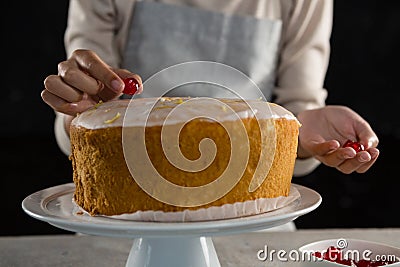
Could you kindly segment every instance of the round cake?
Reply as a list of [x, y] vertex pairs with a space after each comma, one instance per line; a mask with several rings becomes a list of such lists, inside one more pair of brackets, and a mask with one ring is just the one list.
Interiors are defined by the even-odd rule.
[[[260, 100], [176, 98], [148, 98], [112, 101], [98, 104], [77, 116], [72, 122], [70, 131], [73, 178], [75, 186], [74, 200], [77, 205], [92, 215], [108, 215], [133, 214], [143, 212], [157, 212], [170, 213], [189, 212], [214, 208], [218, 214], [222, 212], [218, 208], [245, 209], [257, 201], [289, 196], [297, 150], [298, 134], [300, 125], [294, 115], [281, 106]], [[247, 215], [266, 211], [258, 201], [256, 206], [251, 212], [241, 211], [238, 213]], [[173, 151], [177, 152], [177, 156], [173, 156]]]

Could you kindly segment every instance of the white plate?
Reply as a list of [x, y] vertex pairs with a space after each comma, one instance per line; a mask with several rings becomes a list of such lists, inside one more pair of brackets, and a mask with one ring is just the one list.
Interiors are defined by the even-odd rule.
[[302, 215], [311, 212], [319, 206], [322, 200], [321, 196], [313, 190], [297, 184], [291, 184], [299, 190], [301, 198], [285, 207], [267, 213], [240, 218], [198, 222], [167, 223], [161, 222], [145, 222], [121, 220], [99, 216], [81, 215], [76, 214], [76, 210], [72, 201], [73, 193], [75, 188], [73, 183], [69, 183], [42, 190], [32, 194], [24, 199], [22, 203], [23, 210], [29, 215], [35, 218], [49, 223], [59, 228], [75, 232], [97, 235], [119, 237], [151, 237], [174, 236], [210, 236], [237, 233], [265, 229], [280, 225], [291, 221]]

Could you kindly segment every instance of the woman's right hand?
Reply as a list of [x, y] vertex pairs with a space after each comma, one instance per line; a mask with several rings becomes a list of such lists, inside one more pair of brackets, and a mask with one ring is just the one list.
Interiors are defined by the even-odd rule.
[[[132, 77], [138, 81], [140, 86], [138, 93], [142, 93], [142, 80], [139, 76], [124, 69], [113, 69], [100, 59], [98, 55], [92, 51], [88, 50], [76, 50], [69, 59], [58, 64], [58, 75], [51, 75], [46, 78], [44, 82], [45, 88], [40, 95], [45, 102], [56, 111], [69, 115], [73, 117], [96, 104], [101, 100], [103, 102], [116, 99], [121, 95], [124, 88], [124, 84], [123, 79]], [[71, 121], [71, 117], [65, 119]]]

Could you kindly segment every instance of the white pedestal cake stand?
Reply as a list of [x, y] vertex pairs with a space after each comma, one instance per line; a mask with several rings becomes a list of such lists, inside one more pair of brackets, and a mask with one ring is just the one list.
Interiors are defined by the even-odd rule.
[[47, 222], [52, 225], [69, 231], [78, 232], [86, 234], [116, 237], [133, 238], [134, 242], [125, 266], [132, 267], [147, 267], [164, 266], [185, 267], [189, 266], [196, 267], [221, 267], [212, 241], [211, 236], [224, 235], [253, 231], [274, 227], [291, 221], [317, 208], [321, 202], [321, 196], [316, 192], [303, 186], [291, 184], [299, 190], [301, 198], [285, 207], [263, 214], [239, 218], [199, 222], [171, 223], [129, 221], [98, 216], [93, 217], [85, 214], [77, 214], [75, 206], [72, 201], [72, 197], [74, 190], [74, 184], [70, 183], [53, 187], [39, 191], [25, 198], [22, 203], [23, 210], [32, 217]]

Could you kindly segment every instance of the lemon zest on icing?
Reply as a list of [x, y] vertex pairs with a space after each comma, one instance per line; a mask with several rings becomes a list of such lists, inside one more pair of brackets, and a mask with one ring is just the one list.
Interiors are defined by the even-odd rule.
[[94, 109], [98, 109], [97, 108], [104, 103], [103, 102], [102, 100], [98, 100], [100, 101], [94, 105]]
[[121, 114], [118, 112], [113, 118], [108, 120], [104, 121], [104, 123], [109, 124], [115, 122], [120, 116], [121, 118]]

